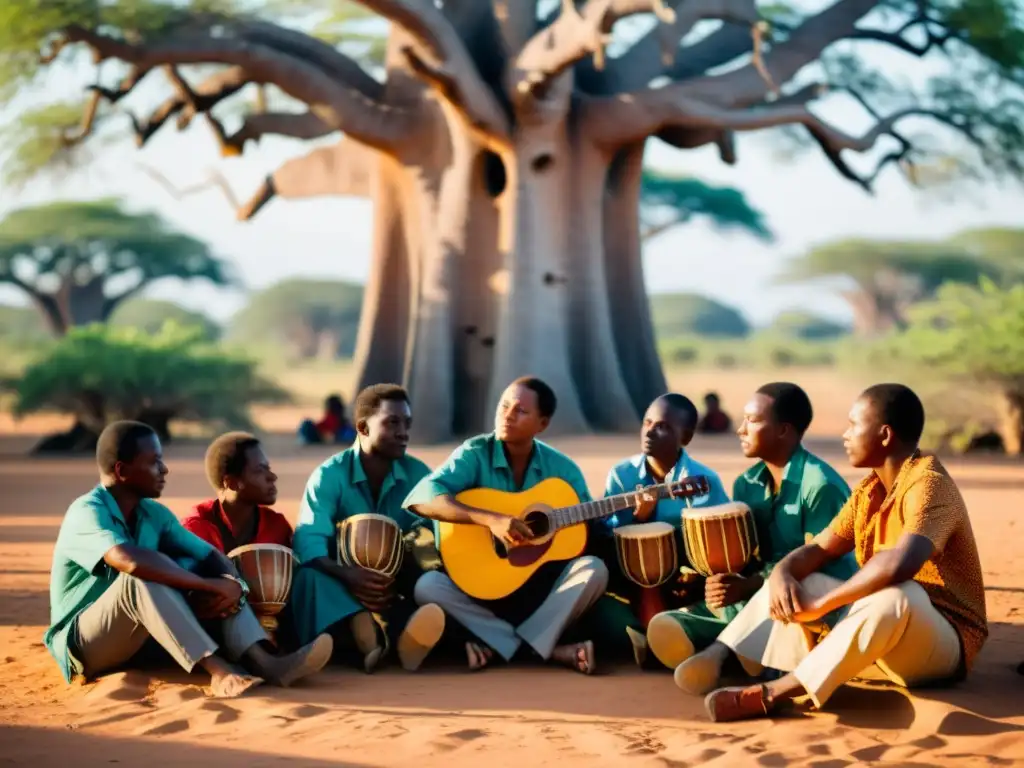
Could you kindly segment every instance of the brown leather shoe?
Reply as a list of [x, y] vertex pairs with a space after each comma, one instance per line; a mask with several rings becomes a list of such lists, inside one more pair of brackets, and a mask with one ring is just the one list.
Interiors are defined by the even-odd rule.
[[705, 709], [710, 719], [714, 722], [725, 722], [737, 720], [763, 717], [768, 714], [768, 707], [765, 687], [761, 685], [743, 687], [731, 687], [721, 688], [708, 694], [705, 699]]

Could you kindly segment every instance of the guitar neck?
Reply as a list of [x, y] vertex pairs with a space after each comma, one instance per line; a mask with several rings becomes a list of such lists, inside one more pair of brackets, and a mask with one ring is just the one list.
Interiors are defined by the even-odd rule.
[[620, 510], [634, 507], [643, 494], [655, 494], [659, 500], [670, 497], [681, 498], [693, 496], [705, 492], [703, 487], [706, 481], [703, 476], [695, 476], [677, 483], [656, 485], [637, 490], [553, 510], [551, 514], [552, 529], [555, 530], [609, 516]]

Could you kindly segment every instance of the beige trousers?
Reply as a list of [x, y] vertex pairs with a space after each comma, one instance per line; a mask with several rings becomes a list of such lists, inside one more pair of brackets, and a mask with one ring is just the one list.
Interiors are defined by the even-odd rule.
[[[806, 690], [817, 707], [821, 708], [838, 687], [855, 678], [887, 679], [905, 688], [954, 677], [959, 668], [962, 652], [958, 633], [933, 605], [924, 589], [913, 580], [887, 588], [855, 602], [842, 611], [838, 623], [822, 637], [819, 628], [773, 621], [769, 615], [768, 584], [764, 585], [717, 639], [740, 656], [774, 669], [792, 673]], [[820, 598], [843, 582], [823, 574], [813, 574], [802, 582], [805, 593]]]
[[87, 679], [127, 663], [141, 649], [148, 638], [152, 637], [189, 673], [200, 660], [218, 651], [218, 644], [206, 630], [211, 630], [220, 637], [230, 658], [236, 661], [254, 644], [266, 638], [266, 634], [248, 604], [227, 619], [200, 623], [180, 592], [168, 586], [152, 583], [121, 573], [100, 598], [77, 616], [71, 636], [71, 655]]
[[511, 659], [524, 640], [543, 658], [548, 659], [564, 631], [604, 594], [608, 580], [608, 570], [601, 560], [592, 556], [583, 556], [569, 562], [545, 600], [524, 622], [517, 627], [502, 619], [459, 589], [447, 574], [433, 570], [422, 575], [416, 583], [414, 593], [418, 605], [436, 603], [451, 617], [507, 660]]

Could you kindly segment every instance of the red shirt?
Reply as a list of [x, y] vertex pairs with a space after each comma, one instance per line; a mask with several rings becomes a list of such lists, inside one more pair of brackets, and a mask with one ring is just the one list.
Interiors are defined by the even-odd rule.
[[[218, 499], [212, 499], [198, 504], [193, 510], [193, 514], [181, 522], [186, 529], [226, 554], [218, 522], [233, 532], [230, 522], [222, 511]], [[293, 529], [284, 516], [269, 508], [258, 507], [259, 518], [255, 538], [245, 544], [276, 544], [288, 547], [292, 546]]]

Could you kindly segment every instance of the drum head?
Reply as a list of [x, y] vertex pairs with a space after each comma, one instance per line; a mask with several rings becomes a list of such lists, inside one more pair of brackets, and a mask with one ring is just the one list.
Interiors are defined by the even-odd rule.
[[750, 510], [749, 506], [742, 502], [730, 502], [730, 503], [708, 507], [698, 508], [685, 508], [682, 512], [682, 519], [709, 519], [733, 517], [748, 514]]
[[256, 544], [242, 545], [231, 550], [226, 556], [230, 559], [247, 552], [262, 551], [276, 551], [286, 553], [296, 560], [293, 550], [291, 548], [281, 545], [269, 543], [258, 543]]
[[614, 529], [614, 533], [619, 536], [626, 538], [643, 538], [656, 536], [670, 533], [674, 530], [672, 525], [666, 522], [658, 521], [626, 525]]
[[367, 521], [374, 520], [390, 526], [399, 527], [397, 523], [391, 518], [384, 515], [373, 513], [361, 513], [344, 519], [337, 524], [340, 526], [347, 524], [351, 525], [361, 521]]

